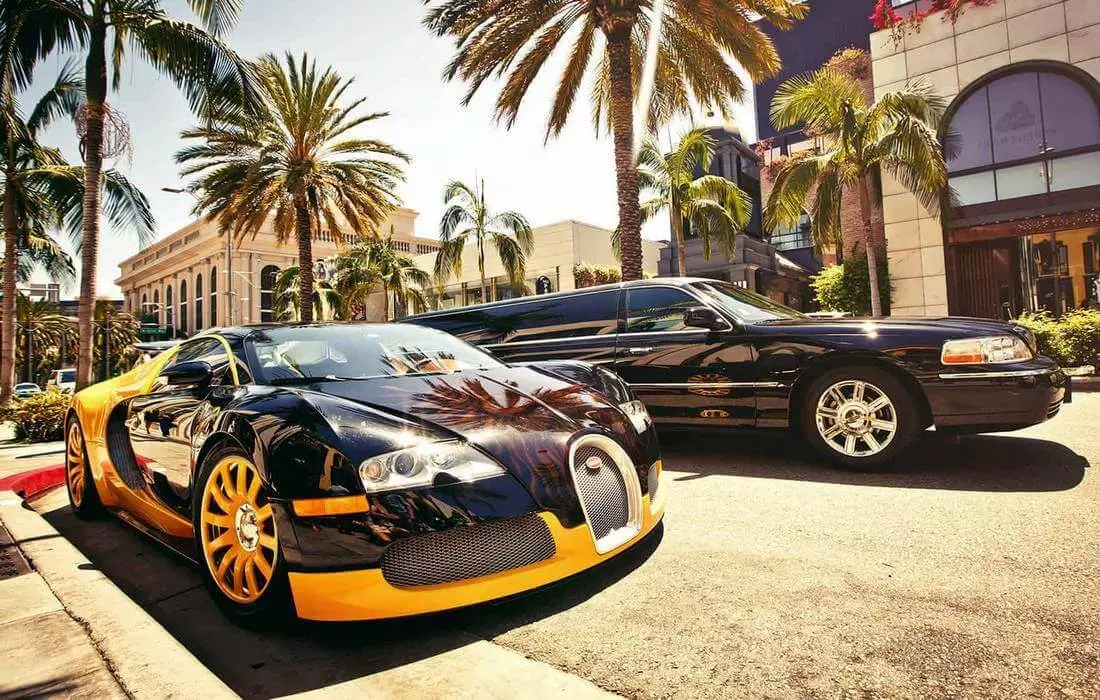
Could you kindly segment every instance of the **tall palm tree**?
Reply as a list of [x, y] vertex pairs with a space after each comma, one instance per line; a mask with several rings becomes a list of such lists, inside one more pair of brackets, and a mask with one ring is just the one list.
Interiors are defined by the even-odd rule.
[[[300, 266], [289, 266], [278, 272], [272, 288], [272, 318], [277, 322], [293, 322], [302, 321], [300, 297]], [[312, 296], [312, 313], [311, 320], [333, 320], [342, 318], [343, 303], [332, 284], [326, 281], [316, 281]]]
[[641, 208], [644, 221], [667, 209], [674, 244], [677, 248], [678, 275], [686, 276], [684, 233], [684, 221], [688, 222], [703, 244], [704, 256], [709, 260], [712, 240], [717, 239], [727, 256], [733, 253], [737, 233], [747, 225], [752, 213], [752, 198], [729, 179], [709, 174], [696, 177], [697, 171], [708, 172], [715, 155], [715, 143], [704, 128], [695, 128], [684, 133], [671, 152], [663, 154], [655, 140], [647, 139], [639, 150], [639, 182], [644, 197]]
[[176, 82], [195, 111], [204, 115], [225, 104], [246, 104], [254, 86], [248, 65], [218, 38], [236, 21], [242, 0], [188, 0], [188, 4], [204, 26], [174, 19], [164, 10], [164, 0], [5, 0], [4, 6], [12, 5], [12, 17], [18, 16], [17, 28], [0, 37], [0, 48], [11, 48], [13, 58], [6, 75], [16, 84], [27, 84], [36, 63], [53, 51], [81, 51], [84, 55], [86, 98], [77, 118], [81, 154], [84, 160], [83, 187], [80, 303], [78, 317], [80, 340], [77, 367], [77, 385], [82, 388], [91, 382], [93, 358], [92, 335], [105, 159], [121, 153], [128, 145], [128, 130], [121, 116], [107, 104], [109, 86], [120, 87], [128, 50], [137, 53], [156, 70]]
[[471, 240], [477, 247], [482, 302], [488, 301], [485, 271], [485, 248], [488, 243], [495, 249], [512, 285], [521, 286], [526, 275], [527, 257], [532, 253], [534, 244], [532, 229], [525, 217], [513, 210], [492, 214], [486, 202], [484, 180], [474, 187], [453, 179], [445, 187], [443, 199], [446, 208], [440, 222], [440, 248], [435, 260], [433, 274], [437, 283], [442, 286], [451, 276], [461, 275], [463, 250]]
[[[67, 284], [75, 275], [71, 261], [50, 235], [58, 227], [67, 230], [78, 251], [82, 250], [84, 168], [67, 164], [59, 151], [40, 143], [39, 135], [58, 118], [74, 116], [83, 99], [83, 82], [72, 63], [66, 63], [54, 83], [25, 116], [15, 99], [3, 106], [3, 120], [0, 124], [0, 186], [3, 190], [3, 220], [5, 245], [3, 330], [0, 338], [0, 401], [5, 400], [14, 381], [14, 323], [15, 285], [20, 261], [39, 265], [55, 280]], [[100, 179], [107, 216], [115, 233], [133, 232], [143, 245], [153, 236], [154, 223], [148, 201], [120, 172], [107, 170]], [[9, 257], [16, 261], [15, 266], [8, 263]]]
[[947, 103], [924, 83], [911, 84], [880, 97], [873, 105], [867, 102], [861, 84], [844, 74], [828, 68], [785, 81], [777, 90], [771, 108], [771, 121], [779, 131], [801, 125], [818, 136], [825, 146], [812, 154], [780, 163], [765, 209], [765, 224], [769, 230], [780, 224], [796, 226], [811, 190], [817, 188], [810, 211], [814, 226], [827, 238], [840, 241], [841, 201], [844, 190], [854, 189], [858, 192], [870, 283], [872, 315], [882, 315], [877, 260], [882, 252], [872, 238], [872, 188], [878, 188], [882, 171], [892, 174], [931, 212], [939, 212], [942, 197], [949, 196], [946, 160], [936, 132]]
[[353, 319], [359, 310], [365, 308], [368, 297], [380, 286], [383, 294], [383, 321], [389, 320], [391, 293], [401, 307], [419, 312], [427, 309], [426, 289], [432, 285], [432, 276], [418, 267], [411, 257], [397, 250], [392, 237], [384, 239], [372, 238], [358, 242], [341, 253], [335, 260], [335, 286], [344, 308], [344, 318]]
[[492, 76], [505, 78], [496, 103], [496, 117], [510, 127], [533, 80], [562, 45], [571, 41], [547, 124], [547, 139], [562, 131], [578, 91], [591, 73], [593, 114], [598, 129], [605, 125], [613, 135], [624, 280], [642, 277], [641, 217], [634, 149], [634, 101], [643, 80], [642, 65], [651, 28], [661, 28], [653, 37], [656, 54], [650, 103], [641, 107], [651, 124], [662, 124], [677, 113], [689, 114], [694, 104], [729, 116], [734, 105], [745, 97], [745, 87], [728, 59], [739, 62], [755, 82], [777, 74], [781, 64], [772, 42], [755, 21], [754, 15], [784, 30], [808, 10], [801, 0], [663, 0], [523, 0], [480, 2], [466, 0], [424, 0], [429, 7], [423, 23], [437, 35], [453, 37], [457, 52], [443, 74], [448, 81], [459, 77], [470, 85], [463, 102], [468, 104], [480, 87]]
[[272, 54], [259, 60], [263, 105], [256, 113], [238, 109], [219, 115], [215, 123], [185, 131], [182, 137], [203, 142], [181, 150], [176, 156], [185, 176], [198, 176], [191, 186], [198, 196], [196, 211], [214, 217], [222, 234], [237, 237], [254, 236], [266, 225], [271, 225], [279, 242], [297, 241], [302, 322], [311, 322], [313, 314], [313, 272], [312, 241], [326, 227], [339, 245], [343, 243], [344, 222], [358, 236], [376, 235], [378, 226], [399, 203], [395, 188], [404, 178], [402, 165], [409, 157], [382, 141], [354, 136], [352, 130], [386, 116], [386, 112], [365, 113], [359, 110], [367, 98], [345, 99], [352, 82], [329, 68], [319, 71], [314, 61], [304, 54], [296, 61], [289, 53], [282, 62]]
[[120, 366], [127, 367], [136, 359], [139, 353], [133, 346], [139, 339], [140, 324], [136, 318], [129, 313], [118, 310], [112, 301], [105, 299], [97, 299], [94, 306], [95, 353], [94, 357], [99, 368], [99, 380], [105, 380], [118, 373]]

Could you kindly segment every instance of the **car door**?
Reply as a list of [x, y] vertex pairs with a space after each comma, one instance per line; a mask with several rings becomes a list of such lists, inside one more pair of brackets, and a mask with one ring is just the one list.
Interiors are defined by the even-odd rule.
[[[148, 392], [132, 399], [128, 407], [127, 427], [137, 469], [157, 500], [184, 515], [190, 512], [193, 431], [197, 412], [205, 403], [210, 393], [223, 383], [233, 383], [233, 374], [229, 369], [229, 355], [225, 341], [215, 335], [187, 341], [154, 381]], [[206, 362], [212, 369], [210, 383], [190, 384], [168, 383], [165, 370], [195, 361]]]
[[726, 321], [727, 328], [716, 330], [687, 327], [684, 322], [684, 311], [709, 305], [683, 287], [667, 285], [631, 286], [625, 289], [624, 322], [617, 340], [615, 369], [630, 385], [656, 422], [670, 425], [709, 426], [753, 425], [755, 421], [754, 365], [756, 352], [748, 339], [734, 324]]
[[513, 304], [487, 309], [498, 326], [506, 326], [511, 330], [485, 347], [501, 360], [514, 363], [547, 360], [578, 360], [599, 364], [610, 364], [614, 362], [620, 297], [620, 289], [604, 289], [590, 292], [582, 291], [550, 297], [520, 304]]

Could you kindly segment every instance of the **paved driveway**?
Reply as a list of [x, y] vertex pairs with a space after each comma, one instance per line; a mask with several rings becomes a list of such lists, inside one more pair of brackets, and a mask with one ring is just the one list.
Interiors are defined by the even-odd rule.
[[218, 614], [190, 568], [114, 521], [85, 526], [74, 521], [57, 495], [43, 504], [49, 520], [236, 690], [245, 695], [271, 695], [318, 689], [438, 655], [481, 637], [629, 696], [735, 697], [954, 696], [1100, 697], [1100, 481], [1094, 465], [1100, 465], [1100, 393], [1080, 394], [1053, 422], [1015, 434], [969, 438], [952, 443], [930, 437], [913, 453], [901, 473], [862, 475], [835, 471], [812, 460], [783, 435], [740, 433], [704, 440], [667, 435], [665, 466], [674, 476], [664, 532], [608, 566], [523, 599], [410, 622], [361, 625], [306, 625], [276, 636], [235, 629]]

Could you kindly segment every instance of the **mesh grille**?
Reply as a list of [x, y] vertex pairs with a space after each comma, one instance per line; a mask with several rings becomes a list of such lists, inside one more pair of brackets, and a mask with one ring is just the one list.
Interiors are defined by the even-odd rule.
[[[627, 525], [629, 518], [628, 499], [625, 482], [614, 460], [602, 449], [589, 445], [585, 445], [578, 448], [575, 455], [573, 468], [575, 480], [579, 496], [583, 500], [590, 527], [596, 540], [602, 539], [609, 533]], [[595, 470], [588, 468], [588, 461], [593, 458], [599, 459], [603, 466]]]
[[471, 579], [540, 562], [553, 557], [556, 551], [555, 542], [545, 522], [537, 516], [530, 515], [518, 518], [499, 520], [437, 533], [416, 536], [396, 542], [387, 549], [382, 558], [382, 571], [385, 579], [393, 585], [408, 586], [423, 586]]

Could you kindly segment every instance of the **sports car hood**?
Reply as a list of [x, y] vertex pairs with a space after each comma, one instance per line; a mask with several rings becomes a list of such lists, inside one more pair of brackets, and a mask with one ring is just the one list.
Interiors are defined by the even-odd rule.
[[622, 444], [637, 466], [644, 470], [656, 457], [622, 412], [602, 396], [585, 387], [530, 368], [504, 367], [478, 371], [323, 382], [311, 385], [307, 389], [350, 401], [417, 426], [427, 440], [461, 437], [492, 456], [525, 486], [541, 507], [572, 510], [576, 500], [566, 462], [570, 440], [578, 432], [604, 432]]

